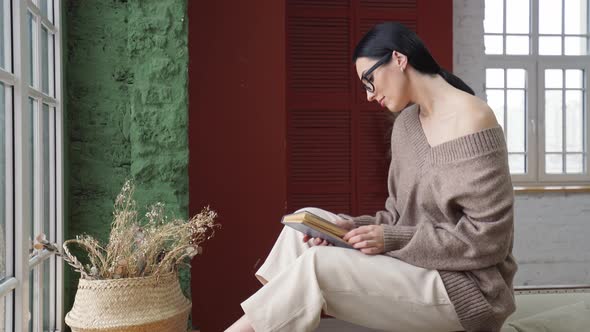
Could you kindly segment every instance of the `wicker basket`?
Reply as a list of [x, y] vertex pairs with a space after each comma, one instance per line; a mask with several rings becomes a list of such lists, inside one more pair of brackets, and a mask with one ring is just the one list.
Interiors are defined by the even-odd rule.
[[168, 274], [158, 277], [129, 278], [100, 280], [92, 280], [80, 279], [72, 310], [65, 316], [65, 321], [71, 328], [73, 332], [104, 332], [108, 331], [131, 332], [149, 331], [170, 332], [186, 331], [191, 302], [183, 295], [176, 274]]

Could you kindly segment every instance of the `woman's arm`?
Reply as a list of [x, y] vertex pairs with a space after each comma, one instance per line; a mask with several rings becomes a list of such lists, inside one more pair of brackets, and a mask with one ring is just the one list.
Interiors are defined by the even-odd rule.
[[[434, 196], [442, 209], [460, 211], [462, 215], [458, 220], [431, 220], [428, 214], [419, 214], [416, 226], [383, 225], [385, 249], [385, 254], [424, 268], [444, 270], [466, 271], [489, 267], [504, 261], [512, 245], [514, 213], [514, 193], [508, 166], [506, 151], [502, 149], [473, 158], [440, 166], [437, 177], [431, 187]], [[399, 224], [413, 224], [400, 221]]]
[[354, 217], [349, 216], [345, 214], [338, 214], [345, 219], [353, 221], [355, 225], [355, 228], [366, 225], [372, 225], [387, 224], [394, 225], [399, 218], [399, 214], [395, 208], [394, 199], [392, 196], [389, 196], [386, 201], [385, 206], [386, 210], [378, 211], [375, 216], [365, 215]]

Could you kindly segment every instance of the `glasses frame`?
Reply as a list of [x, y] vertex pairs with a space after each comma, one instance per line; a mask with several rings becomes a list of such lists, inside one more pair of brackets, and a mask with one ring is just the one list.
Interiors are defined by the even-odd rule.
[[373, 77], [369, 77], [377, 68], [386, 63], [390, 61], [392, 57], [392, 52], [389, 52], [379, 60], [371, 67], [364, 73], [362, 75], [361, 80], [366, 91], [372, 93], [376, 90], [375, 89], [373, 82], [374, 78]]

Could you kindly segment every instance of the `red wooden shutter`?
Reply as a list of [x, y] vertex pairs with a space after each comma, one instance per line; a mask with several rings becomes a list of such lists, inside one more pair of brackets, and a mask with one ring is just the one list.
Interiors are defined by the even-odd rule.
[[[358, 113], [358, 137], [356, 141], [358, 154], [354, 157], [359, 166], [355, 179], [358, 184], [355, 196], [358, 209], [351, 211], [352, 215], [374, 214], [378, 211], [384, 209], [384, 204], [387, 197], [387, 178], [390, 159], [390, 135], [392, 124], [392, 114], [375, 103], [369, 103], [366, 98], [366, 94], [358, 82], [353, 107], [353, 112]], [[417, 23], [416, 0], [360, 0], [355, 28], [355, 42], [359, 40], [376, 24], [388, 21], [397, 21], [415, 31]]]
[[451, 69], [452, 49], [452, 2], [448, 0], [441, 1], [429, 0], [287, 0], [287, 7], [287, 184], [287, 210], [292, 211], [305, 206], [313, 206], [354, 215], [371, 214], [383, 209], [387, 193], [386, 183], [389, 160], [391, 117], [386, 111], [366, 101], [366, 95], [357, 78], [351, 58], [352, 51], [357, 41], [375, 24], [386, 21], [399, 21], [419, 34], [428, 46], [435, 45], [429, 49], [444, 67]]
[[292, 211], [305, 206], [316, 206], [333, 211], [349, 211], [352, 203], [353, 178], [352, 125], [351, 98], [353, 91], [351, 79], [352, 68], [350, 58], [351, 42], [351, 25], [349, 0], [289, 0], [287, 4], [287, 147], [288, 178], [287, 210]]

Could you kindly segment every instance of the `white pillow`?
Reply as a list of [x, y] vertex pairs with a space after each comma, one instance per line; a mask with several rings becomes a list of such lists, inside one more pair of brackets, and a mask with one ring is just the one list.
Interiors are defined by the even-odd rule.
[[560, 307], [546, 311], [514, 321], [506, 323], [506, 325], [512, 327], [519, 332], [575, 332], [588, 331], [590, 328], [590, 305], [584, 302], [580, 302], [574, 304]]

